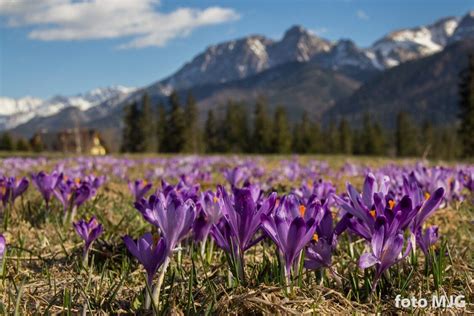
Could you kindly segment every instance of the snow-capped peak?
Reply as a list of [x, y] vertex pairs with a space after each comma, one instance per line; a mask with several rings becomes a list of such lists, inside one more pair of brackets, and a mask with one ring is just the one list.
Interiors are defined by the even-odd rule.
[[74, 107], [84, 111], [99, 105], [108, 100], [115, 97], [125, 96], [135, 91], [137, 89], [123, 86], [112, 86], [104, 88], [97, 88], [82, 94], [71, 96], [55, 96], [45, 100], [39, 98], [27, 97], [16, 99], [4, 97], [0, 97], [0, 129], [10, 129], [28, 121], [35, 117], [41, 117], [53, 115], [68, 107]]
[[452, 42], [460, 40], [469, 38], [470, 39], [474, 39], [474, 10], [469, 12], [462, 18], [449, 41]]
[[23, 112], [34, 111], [36, 107], [42, 104], [43, 100], [42, 99], [29, 96], [24, 97], [16, 99], [5, 97], [0, 97], [0, 115], [3, 116], [12, 115], [18, 112]]
[[458, 18], [454, 17], [449, 17], [440, 20], [431, 25], [399, 30], [393, 32], [376, 41], [370, 49], [377, 57], [377, 62], [387, 67], [392, 67], [409, 60], [415, 59], [435, 53], [443, 49], [451, 35], [453, 34], [458, 24]]

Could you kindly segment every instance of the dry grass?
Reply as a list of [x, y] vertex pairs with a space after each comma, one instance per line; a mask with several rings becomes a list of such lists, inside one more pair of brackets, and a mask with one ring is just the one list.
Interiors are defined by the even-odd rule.
[[[364, 272], [357, 269], [356, 260], [348, 255], [349, 240], [342, 239], [333, 260], [335, 275], [326, 271], [323, 278], [312, 272], [306, 272], [290, 294], [285, 294], [284, 288], [274, 276], [271, 267], [275, 262], [273, 246], [267, 241], [248, 251], [246, 272], [248, 282], [246, 286], [229, 286], [228, 271], [224, 256], [220, 250], [216, 250], [210, 266], [199, 257], [197, 248], [191, 255], [191, 246], [183, 254], [183, 261], [181, 265], [174, 261], [167, 274], [163, 291], [163, 304], [166, 314], [216, 314], [247, 315], [370, 314], [374, 313], [389, 314], [402, 312], [394, 306], [394, 299], [397, 294], [407, 297], [429, 297], [433, 294], [465, 295], [468, 306], [463, 310], [444, 310], [416, 309], [404, 311], [416, 314], [430, 314], [436, 312], [451, 314], [474, 312], [473, 300], [474, 296], [473, 227], [474, 206], [467, 202], [461, 204], [438, 210], [429, 222], [439, 225], [441, 234], [448, 244], [449, 254], [442, 286], [437, 292], [432, 275], [426, 276], [424, 270], [424, 259], [420, 255], [418, 265], [414, 267], [407, 263], [398, 265], [392, 275], [392, 284], [386, 284], [384, 291], [375, 295], [364, 291]], [[121, 237], [126, 234], [137, 236], [150, 229], [134, 209], [125, 184], [114, 181], [107, 183], [95, 200], [86, 204], [80, 211], [79, 217], [88, 217], [95, 213], [107, 232], [94, 244], [92, 265], [88, 271], [81, 267], [82, 244], [71, 225], [62, 226], [59, 204], [54, 203], [50, 211], [46, 210], [37, 193], [31, 188], [23, 199], [15, 204], [9, 228], [4, 234], [9, 244], [8, 255], [0, 281], [3, 313], [23, 315], [30, 314], [81, 313], [85, 311], [92, 314], [126, 314], [145, 313], [142, 309], [144, 278], [142, 267], [129, 255], [124, 247]], [[358, 276], [360, 293], [355, 293], [348, 276], [352, 273]], [[412, 269], [411, 279], [402, 291], [399, 284], [403, 284]], [[354, 245], [358, 251], [362, 251], [363, 245], [359, 242]], [[337, 185], [341, 187], [346, 179], [338, 179]]]

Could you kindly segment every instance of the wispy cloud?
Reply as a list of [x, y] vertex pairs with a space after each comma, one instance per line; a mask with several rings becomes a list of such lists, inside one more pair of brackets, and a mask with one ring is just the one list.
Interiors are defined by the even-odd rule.
[[328, 28], [324, 27], [322, 27], [315, 29], [311, 29], [309, 30], [312, 34], [320, 36], [327, 33], [329, 31]]
[[139, 48], [153, 46], [163, 46], [171, 39], [188, 36], [194, 29], [205, 26], [219, 24], [239, 19], [239, 14], [233, 9], [214, 6], [203, 9], [197, 9], [182, 7], [170, 12], [159, 12], [160, 0], [21, 0], [19, 1], [0, 1], [0, 14], [6, 17], [7, 24], [11, 27], [19, 27], [28, 26], [32, 28], [28, 38], [45, 41], [87, 40], [96, 39], [128, 38], [128, 42], [123, 43], [119, 48]]
[[356, 11], [356, 15], [358, 19], [363, 20], [369, 20], [369, 18], [370, 18], [366, 12], [360, 9]]

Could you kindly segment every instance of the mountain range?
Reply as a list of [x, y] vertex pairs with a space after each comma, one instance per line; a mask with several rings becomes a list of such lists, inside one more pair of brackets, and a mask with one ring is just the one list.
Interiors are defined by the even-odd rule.
[[266, 96], [271, 107], [280, 104], [284, 105], [293, 121], [306, 112], [313, 118], [327, 121], [346, 117], [358, 125], [363, 113], [369, 112], [385, 126], [393, 127], [393, 117], [399, 110], [407, 110], [415, 114], [417, 120], [426, 119], [438, 124], [452, 124], [456, 119], [458, 74], [467, 64], [467, 56], [474, 51], [474, 10], [461, 17], [446, 17], [430, 25], [394, 31], [377, 40], [370, 47], [361, 48], [348, 38], [334, 42], [321, 38], [301, 26], [294, 26], [288, 29], [280, 40], [275, 40], [259, 35], [254, 35], [210, 46], [187, 63], [172, 75], [142, 88], [110, 87], [71, 97], [56, 96], [46, 101], [30, 97], [19, 99], [0, 98], [0, 129], [7, 129], [18, 135], [29, 137], [37, 130], [55, 130], [78, 125], [101, 129], [116, 137], [117, 129], [121, 127], [124, 107], [134, 101], [139, 101], [145, 92], [155, 101], [165, 101], [171, 92], [176, 89], [181, 96], [191, 91], [197, 100], [202, 120], [209, 109], [221, 110], [228, 99], [243, 101], [251, 105], [258, 96]]

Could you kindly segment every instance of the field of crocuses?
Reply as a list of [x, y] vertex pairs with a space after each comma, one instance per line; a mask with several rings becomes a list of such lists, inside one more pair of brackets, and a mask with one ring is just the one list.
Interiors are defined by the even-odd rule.
[[[22, 315], [59, 313], [84, 314], [315, 314], [419, 312], [428, 313], [443, 311], [458, 313], [473, 311], [474, 268], [473, 263], [474, 165], [446, 165], [377, 159], [289, 157], [229, 156], [174, 156], [170, 157], [145, 157], [7, 158], [0, 161], [0, 187], [1, 209], [0, 264], [1, 313]], [[463, 297], [464, 305], [401, 307], [395, 303], [397, 298]]]

